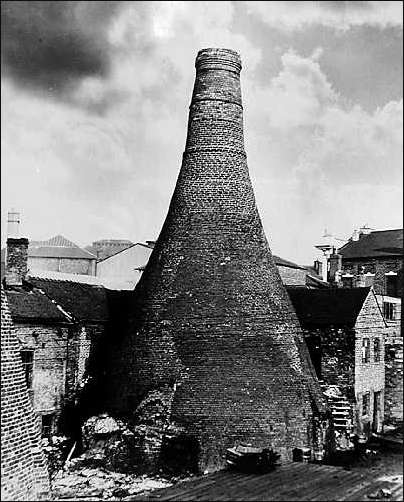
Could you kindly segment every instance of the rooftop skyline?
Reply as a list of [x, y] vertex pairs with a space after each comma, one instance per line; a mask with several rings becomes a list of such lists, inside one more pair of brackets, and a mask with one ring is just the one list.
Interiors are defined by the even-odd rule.
[[166, 215], [185, 146], [188, 108], [195, 74], [191, 71], [196, 54], [202, 47], [221, 46], [239, 51], [243, 62], [242, 84], [248, 164], [260, 214], [273, 253], [300, 263], [311, 263], [325, 227], [338, 238], [349, 238], [353, 230], [366, 223], [375, 230], [402, 228], [402, 2], [139, 2], [2, 2], [2, 246], [6, 238], [7, 211], [13, 207], [22, 213], [22, 234], [35, 241], [61, 234], [82, 246], [103, 238], [143, 241], [157, 238]]

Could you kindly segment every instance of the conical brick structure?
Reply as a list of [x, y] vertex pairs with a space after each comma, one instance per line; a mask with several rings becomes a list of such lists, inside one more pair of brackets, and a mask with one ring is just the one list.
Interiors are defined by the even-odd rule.
[[44, 456], [41, 449], [39, 424], [35, 415], [29, 398], [24, 376], [19, 349], [19, 344], [11, 318], [5, 293], [1, 287], [1, 413], [1, 500], [7, 501], [18, 500], [48, 500], [50, 488], [48, 474]]
[[181, 169], [165, 222], [147, 266], [137, 287], [137, 300], [131, 313], [128, 332], [122, 341], [114, 367], [112, 404], [115, 411], [130, 413], [149, 390], [173, 384], [175, 389], [170, 419], [185, 429], [199, 444], [198, 462], [200, 469], [220, 467], [223, 463], [223, 451], [240, 440], [259, 446], [271, 446], [289, 458], [293, 448], [313, 445], [313, 416], [320, 410], [324, 411], [323, 401], [295, 313], [272, 257], [259, 216], [248, 171], [243, 135], [243, 111], [240, 86], [241, 60], [235, 51], [223, 49], [200, 50], [196, 59], [196, 77], [189, 114], [188, 133]]

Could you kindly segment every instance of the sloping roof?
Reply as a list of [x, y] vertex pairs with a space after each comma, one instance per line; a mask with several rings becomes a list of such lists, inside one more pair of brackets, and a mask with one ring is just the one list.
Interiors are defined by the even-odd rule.
[[396, 229], [394, 230], [374, 231], [367, 235], [362, 235], [358, 241], [350, 241], [340, 248], [338, 252], [342, 255], [343, 259], [356, 258], [378, 257], [387, 256], [403, 256], [403, 229]]
[[115, 256], [136, 246], [141, 246], [148, 249], [153, 249], [153, 246], [137, 242], [135, 243], [134, 243], [125, 248], [118, 250], [114, 253], [100, 260], [99, 259], [99, 263], [103, 262], [109, 259], [110, 258], [115, 257]]
[[57, 235], [47, 240], [41, 241], [31, 241], [30, 244], [32, 246], [39, 247], [43, 246], [72, 247], [78, 247], [76, 244], [71, 241], [70, 241], [63, 236], [61, 235]]
[[48, 297], [54, 300], [68, 313], [78, 320], [87, 321], [104, 322], [108, 320], [109, 316], [108, 312], [107, 293], [105, 288], [99, 285], [85, 284], [72, 281], [47, 279], [42, 278], [30, 277], [29, 282], [38, 288], [44, 291]]
[[70, 321], [67, 316], [63, 314], [62, 310], [44, 294], [35, 289], [29, 291], [22, 288], [19, 288], [15, 290], [6, 290], [6, 295], [9, 303], [11, 314], [14, 320], [25, 321], [34, 321], [58, 323], [65, 323]]
[[62, 258], [96, 259], [96, 256], [87, 250], [81, 248], [61, 235], [57, 235], [45, 241], [32, 241], [29, 243], [28, 254], [29, 257], [44, 257], [49, 258], [53, 257]]
[[332, 325], [354, 326], [364, 302], [369, 293], [370, 288], [346, 288], [312, 289], [298, 288], [288, 287], [288, 292], [300, 322], [303, 326], [308, 325], [315, 325], [319, 326]]
[[88, 284], [103, 285], [102, 281], [100, 277], [85, 274], [81, 274], [61, 272], [48, 270], [29, 270], [26, 276], [30, 278], [47, 279], [59, 281], [70, 281], [80, 283]]
[[303, 269], [306, 268], [297, 264], [282, 258], [276, 255], [273, 255], [273, 258], [277, 266], [282, 266], [290, 268], [299, 269]]

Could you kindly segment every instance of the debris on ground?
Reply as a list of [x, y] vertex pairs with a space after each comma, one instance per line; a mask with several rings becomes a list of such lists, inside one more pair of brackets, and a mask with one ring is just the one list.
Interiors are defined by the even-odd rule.
[[76, 500], [80, 499], [93, 500], [121, 500], [127, 497], [157, 489], [167, 487], [173, 485], [172, 481], [158, 477], [141, 476], [133, 474], [127, 474], [115, 472], [99, 467], [100, 468], [81, 468], [78, 470], [59, 471], [53, 482], [53, 494], [54, 500]]
[[392, 494], [390, 490], [383, 488], [382, 488], [377, 491], [371, 494], [368, 494], [367, 497], [371, 499], [386, 499], [391, 498]]

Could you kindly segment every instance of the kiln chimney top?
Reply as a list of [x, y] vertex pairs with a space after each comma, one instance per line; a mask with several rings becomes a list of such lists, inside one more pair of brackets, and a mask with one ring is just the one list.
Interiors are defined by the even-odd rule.
[[215, 69], [220, 69], [240, 73], [242, 67], [240, 55], [235, 50], [220, 48], [207, 48], [199, 51], [195, 62], [196, 70]]

